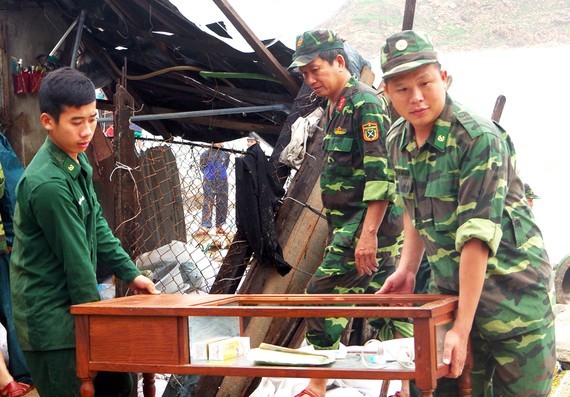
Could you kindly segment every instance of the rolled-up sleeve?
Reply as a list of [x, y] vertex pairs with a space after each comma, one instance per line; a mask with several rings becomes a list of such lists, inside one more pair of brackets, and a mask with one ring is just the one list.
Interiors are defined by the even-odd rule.
[[509, 151], [504, 140], [497, 132], [486, 132], [474, 138], [471, 143], [462, 162], [459, 187], [457, 217], [459, 225], [456, 236], [456, 249], [460, 251], [465, 243], [472, 238], [476, 238], [485, 242], [489, 247], [491, 255], [495, 255], [502, 237], [501, 222], [507, 190]]

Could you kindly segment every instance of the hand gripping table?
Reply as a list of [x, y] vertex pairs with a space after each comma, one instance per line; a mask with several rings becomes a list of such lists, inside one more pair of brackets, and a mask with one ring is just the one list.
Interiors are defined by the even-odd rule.
[[[107, 371], [143, 373], [143, 392], [145, 397], [155, 397], [154, 373], [258, 377], [278, 377], [403, 380], [414, 379], [423, 396], [432, 396], [438, 379], [449, 373], [449, 365], [442, 364], [443, 337], [453, 320], [458, 303], [458, 297], [439, 295], [305, 295], [265, 295], [139, 295], [71, 306], [71, 313], [76, 316], [77, 374], [82, 381], [81, 397], [94, 397], [93, 379], [97, 371]], [[365, 367], [358, 358], [338, 360], [329, 366], [309, 367], [251, 365], [244, 356], [222, 362], [204, 361], [190, 362], [190, 350], [188, 318], [195, 316], [221, 316], [242, 318], [261, 317], [279, 318], [333, 317], [372, 318], [376, 317], [412, 319], [414, 328], [415, 369], [373, 369]], [[460, 396], [471, 396], [471, 383], [470, 379], [471, 355], [469, 351], [465, 369], [459, 380]]]

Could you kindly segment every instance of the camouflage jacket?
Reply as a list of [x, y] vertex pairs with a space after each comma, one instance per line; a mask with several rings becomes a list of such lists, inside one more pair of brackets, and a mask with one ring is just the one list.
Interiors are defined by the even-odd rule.
[[388, 151], [396, 174], [398, 194], [403, 197], [406, 209], [423, 241], [432, 270], [432, 292], [457, 295], [459, 290], [458, 272], [461, 249], [468, 240], [476, 238], [486, 243], [490, 251], [483, 290], [475, 318], [475, 325], [483, 337], [493, 340], [506, 338], [543, 327], [553, 320], [552, 301], [552, 269], [545, 250], [542, 237], [524, 196], [523, 185], [516, 172], [514, 147], [508, 135], [500, 126], [469, 111], [448, 96], [446, 105], [424, 145], [418, 149], [410, 124], [401, 119], [394, 123], [388, 137]]
[[[326, 133], [323, 140], [326, 157], [320, 180], [322, 199], [332, 232], [332, 240], [329, 245], [345, 249], [354, 249], [367, 208], [367, 202], [383, 200], [391, 201], [395, 200], [395, 185], [393, 172], [388, 166], [385, 144], [386, 135], [391, 122], [385, 98], [369, 87], [351, 77], [336, 103], [327, 103]], [[403, 225], [402, 220], [403, 208], [399, 208], [390, 203], [378, 232], [378, 257], [398, 256], [401, 246]]]

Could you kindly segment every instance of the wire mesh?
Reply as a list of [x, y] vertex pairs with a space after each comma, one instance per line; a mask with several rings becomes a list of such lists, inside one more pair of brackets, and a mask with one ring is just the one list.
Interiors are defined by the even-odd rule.
[[[235, 177], [235, 158], [244, 154], [242, 150], [220, 149], [210, 145], [181, 141], [169, 141], [150, 139], [137, 139], [135, 143], [139, 166], [133, 173], [136, 180], [135, 205], [136, 217], [123, 222], [133, 222], [130, 229], [135, 237], [133, 253], [135, 263], [141, 271], [155, 282], [157, 289], [164, 293], [209, 293], [213, 285], [224, 258], [231, 246], [236, 232]], [[206, 159], [222, 154], [228, 158], [222, 174], [211, 180], [204, 176], [208, 173]], [[110, 279], [100, 285], [102, 298], [111, 297], [114, 292]]]

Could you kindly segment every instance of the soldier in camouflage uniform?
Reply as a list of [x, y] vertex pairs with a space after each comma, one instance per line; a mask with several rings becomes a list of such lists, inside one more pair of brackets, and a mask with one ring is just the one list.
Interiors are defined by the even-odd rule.
[[[328, 98], [326, 113], [325, 136], [323, 142], [326, 158], [320, 181], [323, 202], [328, 220], [330, 234], [323, 261], [308, 284], [307, 293], [364, 293], [378, 290], [387, 276], [392, 272], [402, 244], [402, 218], [403, 208], [398, 208], [391, 203], [395, 197], [395, 186], [393, 173], [388, 167], [387, 155], [384, 142], [391, 122], [387, 108], [387, 101], [374, 90], [353, 78], [347, 68], [343, 41], [331, 30], [305, 32], [297, 37], [296, 51], [289, 69], [300, 68], [307, 85], [319, 96]], [[315, 319], [308, 319], [307, 341], [318, 349], [334, 349], [338, 347], [341, 335], [348, 323], [346, 318]], [[326, 380], [313, 378], [307, 390], [298, 396], [311, 395], [324, 396]]]
[[532, 209], [534, 205], [534, 199], [540, 199], [540, 197], [534, 193], [533, 189], [531, 188], [529, 184], [525, 183], [524, 184], [524, 188], [525, 196], [529, 205]]
[[[474, 396], [548, 396], [556, 361], [555, 354], [552, 269], [545, 250], [542, 237], [524, 197], [523, 185], [516, 172], [514, 147], [509, 137], [501, 127], [490, 120], [479, 116], [453, 100], [446, 92], [446, 71], [442, 70], [429, 36], [424, 32], [403, 31], [388, 38], [380, 53], [385, 89], [398, 113], [404, 117], [394, 123], [389, 133], [387, 145], [390, 161], [396, 174], [397, 192], [404, 200], [406, 212], [404, 219], [405, 241], [398, 269], [386, 282], [380, 292], [412, 292], [413, 276], [425, 247], [432, 270], [431, 292], [459, 295], [459, 307], [454, 324], [446, 335], [442, 362], [451, 364], [447, 377], [456, 378], [461, 374], [465, 360], [468, 340], [471, 336], [474, 364], [472, 375]], [[457, 392], [438, 386], [436, 395], [457, 396]]]

